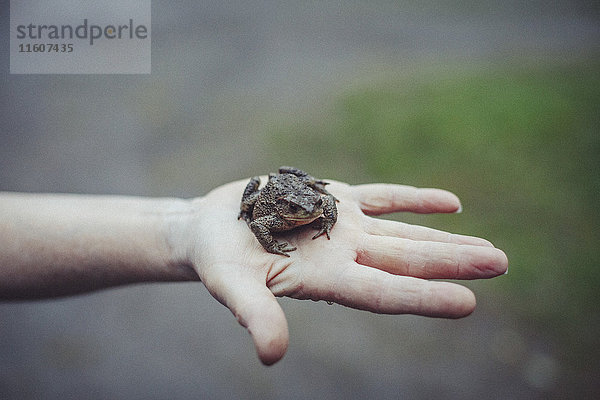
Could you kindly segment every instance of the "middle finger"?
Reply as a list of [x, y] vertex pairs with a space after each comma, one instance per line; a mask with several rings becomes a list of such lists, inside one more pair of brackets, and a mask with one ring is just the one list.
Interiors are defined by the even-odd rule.
[[429, 279], [467, 279], [490, 278], [504, 273], [507, 268], [507, 260], [505, 255], [502, 251], [492, 247], [428, 241], [422, 241], [374, 235], [365, 235], [361, 246], [358, 250], [356, 261], [360, 264], [377, 268], [393, 274]]
[[451, 233], [422, 226], [400, 222], [367, 217], [367, 221], [365, 227], [366, 232], [373, 235], [398, 237], [415, 240], [442, 242], [458, 244], [465, 244], [477, 246], [486, 246], [493, 247], [492, 243], [484, 239], [476, 237]]

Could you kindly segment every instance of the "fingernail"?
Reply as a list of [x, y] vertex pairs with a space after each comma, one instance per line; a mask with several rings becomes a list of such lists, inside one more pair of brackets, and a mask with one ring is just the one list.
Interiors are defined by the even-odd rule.
[[463, 210], [462, 205], [463, 204], [460, 204], [458, 209], [454, 212], [457, 214], [463, 213], [462, 212]]

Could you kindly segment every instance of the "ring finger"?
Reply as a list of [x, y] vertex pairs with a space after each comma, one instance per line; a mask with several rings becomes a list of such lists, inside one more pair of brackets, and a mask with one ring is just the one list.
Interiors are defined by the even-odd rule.
[[365, 235], [361, 246], [357, 252], [356, 262], [360, 264], [373, 267], [397, 275], [402, 275], [428, 279], [467, 279], [490, 278], [506, 272], [508, 262], [505, 254], [494, 247], [418, 240], [372, 235]]

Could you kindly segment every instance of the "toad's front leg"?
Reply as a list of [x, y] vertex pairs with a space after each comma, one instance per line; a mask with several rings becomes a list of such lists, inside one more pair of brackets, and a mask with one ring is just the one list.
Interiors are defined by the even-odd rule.
[[320, 218], [315, 221], [315, 227], [320, 231], [311, 239], [315, 239], [324, 234], [326, 234], [327, 239], [330, 239], [330, 232], [337, 220], [337, 214], [336, 200], [333, 196], [329, 195], [330, 196], [323, 196], [323, 214]]
[[271, 233], [271, 230], [282, 230], [284, 227], [284, 222], [279, 218], [272, 216], [265, 216], [256, 219], [249, 224], [250, 227], [255, 236], [264, 249], [271, 253], [283, 255], [289, 257], [289, 255], [285, 252], [295, 251], [296, 247], [291, 246], [286, 242], [279, 243], [275, 241]]

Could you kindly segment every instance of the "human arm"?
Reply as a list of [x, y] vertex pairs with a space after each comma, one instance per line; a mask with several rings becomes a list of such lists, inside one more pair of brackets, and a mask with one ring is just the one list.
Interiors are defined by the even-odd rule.
[[456, 196], [444, 191], [392, 185], [372, 185], [352, 186], [334, 181], [328, 188], [340, 200], [338, 221], [331, 232], [331, 241], [324, 238], [310, 239], [313, 233], [308, 229], [294, 230], [282, 236], [298, 249], [289, 258], [265, 252], [243, 221], [237, 220], [240, 197], [247, 181], [238, 181], [220, 187], [200, 198], [189, 200], [99, 196], [2, 194], [0, 201], [0, 296], [4, 298], [42, 297], [77, 293], [126, 283], [201, 279], [213, 296], [228, 307], [251, 334], [261, 361], [270, 365], [282, 357], [288, 346], [288, 329], [284, 314], [276, 300], [277, 296], [330, 301], [356, 308], [382, 313], [397, 314], [404, 313], [453, 318], [468, 315], [475, 307], [474, 295], [465, 287], [451, 283], [427, 281], [433, 278], [471, 279], [492, 277], [504, 272], [508, 264], [505, 255], [483, 239], [450, 234], [422, 227], [371, 218], [367, 216], [398, 211], [429, 212], [455, 212], [461, 206]]
[[43, 298], [76, 294], [123, 284], [153, 281], [174, 281], [197, 280], [198, 276], [187, 262], [176, 254], [177, 247], [170, 240], [173, 232], [189, 212], [188, 202], [180, 199], [157, 199], [121, 196], [95, 196], [60, 194], [0, 193], [0, 299], [6, 300]]

